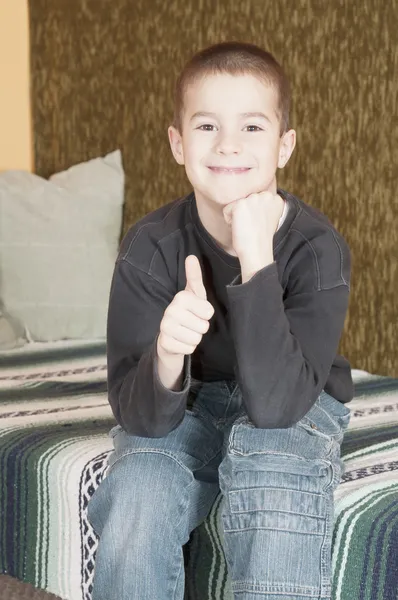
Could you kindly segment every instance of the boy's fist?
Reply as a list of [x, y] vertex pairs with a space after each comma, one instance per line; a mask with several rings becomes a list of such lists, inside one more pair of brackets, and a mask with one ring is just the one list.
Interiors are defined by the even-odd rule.
[[199, 261], [195, 255], [190, 255], [185, 259], [186, 282], [186, 288], [175, 295], [172, 301], [166, 309], [160, 324], [160, 332], [157, 345], [158, 356], [163, 357], [173, 355], [187, 355], [192, 354], [209, 328], [209, 321], [214, 313], [214, 308], [207, 300], [206, 291], [203, 282], [201, 269]]

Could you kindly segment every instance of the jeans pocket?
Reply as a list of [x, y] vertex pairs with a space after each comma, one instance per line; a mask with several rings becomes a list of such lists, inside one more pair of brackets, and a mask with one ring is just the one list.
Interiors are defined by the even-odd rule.
[[220, 483], [224, 498], [222, 516], [226, 553], [232, 578], [232, 587], [235, 594], [254, 594], [298, 598], [309, 597], [313, 598], [328, 597], [330, 585], [330, 538], [332, 511], [330, 487], [333, 479], [333, 468], [330, 461], [320, 458], [325, 455], [325, 439], [313, 436], [307, 439], [307, 433], [300, 429], [267, 430], [254, 428], [239, 422], [230, 441], [229, 451], [220, 468]]
[[[230, 491], [228, 495], [230, 514], [241, 515], [248, 528], [253, 521], [253, 527], [258, 521], [263, 528], [307, 534], [323, 535], [325, 531], [326, 497], [318, 493], [313, 493], [285, 487], [289, 478], [284, 475], [280, 475], [279, 480], [280, 487], [255, 487], [247, 489], [235, 489]], [[305, 481], [305, 476], [301, 475], [301, 481]]]

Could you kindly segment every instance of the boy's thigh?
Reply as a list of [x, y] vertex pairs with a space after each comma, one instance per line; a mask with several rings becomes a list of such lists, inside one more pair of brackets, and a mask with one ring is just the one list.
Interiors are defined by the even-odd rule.
[[[119, 424], [110, 431], [110, 435], [113, 439], [114, 449], [109, 458], [108, 465], [108, 472], [112, 470], [120, 461], [132, 457], [136, 458], [142, 455], [155, 454], [160, 457], [169, 458], [171, 462], [183, 469], [192, 477], [195, 472], [205, 470], [208, 465], [212, 465], [221, 454], [222, 440], [222, 435], [200, 416], [198, 411], [194, 408], [185, 412], [185, 416], [180, 425], [165, 436], [156, 438], [133, 435], [126, 433]], [[217, 474], [217, 467], [213, 469]]]
[[[331, 538], [333, 514], [333, 491], [341, 477], [340, 445], [349, 421], [349, 409], [322, 391], [314, 405], [302, 419], [291, 427], [283, 429], [257, 429], [245, 414], [235, 420], [229, 433], [227, 450], [219, 469], [220, 485], [223, 493], [222, 518], [227, 554], [233, 575], [233, 590], [269, 594], [273, 599], [278, 593], [285, 597], [330, 598], [331, 554]], [[281, 571], [281, 559], [285, 567]]]
[[90, 501], [88, 509], [89, 518], [99, 536], [110, 518], [114, 527], [122, 526], [127, 528], [133, 519], [126, 519], [126, 515], [134, 515], [136, 506], [142, 520], [147, 521], [148, 527], [157, 525], [159, 519], [168, 518], [174, 520], [176, 524], [186, 514], [183, 530], [186, 535], [207, 513], [219, 490], [218, 481], [218, 466], [221, 459], [221, 450], [222, 440], [219, 435], [214, 435], [210, 425], [199, 417], [196, 410], [187, 410], [184, 418], [180, 425], [166, 436], [157, 438], [144, 437], [128, 434], [118, 425], [111, 430], [110, 435], [113, 439], [114, 449], [109, 458], [105, 476]]
[[287, 473], [292, 475], [292, 481], [301, 475], [306, 476], [315, 475], [315, 478], [303, 478], [300, 485], [311, 485], [313, 491], [315, 481], [320, 492], [338, 485], [345, 466], [340, 457], [341, 442], [350, 420], [350, 409], [328, 394], [323, 390], [315, 403], [308, 412], [299, 422], [288, 428], [262, 429], [255, 427], [246, 414], [239, 416], [232, 426], [229, 436], [227, 450], [220, 472], [223, 470], [227, 477], [233, 472], [243, 479], [252, 480], [249, 473], [256, 471], [263, 474], [270, 481], [272, 477], [271, 473]]

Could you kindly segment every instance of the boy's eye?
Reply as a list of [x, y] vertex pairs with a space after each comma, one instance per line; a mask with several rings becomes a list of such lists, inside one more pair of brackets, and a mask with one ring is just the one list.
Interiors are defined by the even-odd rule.
[[[203, 124], [199, 126], [196, 128], [203, 131], [214, 131], [216, 128], [216, 126], [212, 124]], [[243, 129], [251, 132], [262, 131], [264, 130], [260, 127], [255, 125], [248, 125]]]
[[255, 125], [248, 125], [244, 128], [247, 129], [249, 131], [261, 131], [263, 130], [259, 127]]
[[199, 130], [208, 131], [213, 131], [213, 130], [215, 126], [210, 124], [203, 124], [198, 127]]

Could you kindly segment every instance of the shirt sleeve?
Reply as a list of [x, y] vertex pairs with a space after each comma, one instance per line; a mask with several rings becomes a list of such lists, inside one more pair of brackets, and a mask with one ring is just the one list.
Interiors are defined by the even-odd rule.
[[340, 262], [331, 270], [339, 275], [321, 283], [318, 263], [306, 256], [291, 274], [287, 287], [284, 291], [279, 281], [277, 266], [275, 262], [265, 267], [243, 284], [239, 284], [240, 274], [227, 288], [229, 303], [231, 328], [237, 356], [236, 378], [241, 388], [246, 412], [256, 427], [263, 428], [287, 428], [299, 421], [310, 409], [324, 387], [336, 355], [347, 312], [349, 295], [350, 258], [348, 246], [340, 244], [344, 251]]
[[183, 386], [181, 391], [173, 391], [163, 386], [158, 376], [156, 344], [164, 311], [173, 299], [173, 293], [152, 277], [121, 258], [115, 265], [110, 294], [107, 328], [108, 396], [113, 413], [117, 421], [127, 433], [147, 437], [163, 437], [178, 426], [184, 418], [190, 384], [191, 356], [185, 356], [184, 365]]

